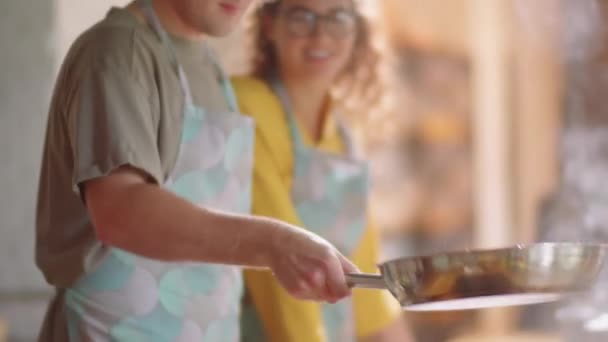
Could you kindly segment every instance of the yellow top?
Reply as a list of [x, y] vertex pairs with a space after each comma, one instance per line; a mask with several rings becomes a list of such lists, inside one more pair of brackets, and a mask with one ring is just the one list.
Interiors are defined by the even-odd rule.
[[[290, 199], [290, 187], [293, 177], [294, 159], [290, 134], [285, 114], [278, 99], [265, 82], [251, 77], [233, 78], [233, 83], [242, 113], [254, 117], [256, 126], [255, 159], [253, 189], [253, 214], [273, 217], [298, 226], [302, 224]], [[245, 279], [249, 293], [264, 326], [266, 334], [271, 341], [280, 342], [321, 342], [326, 340], [319, 304], [309, 301], [302, 301], [292, 298], [274, 279], [270, 272], [258, 271], [245, 271]], [[353, 297], [357, 334], [361, 337], [368, 336], [382, 330], [400, 316], [401, 309], [398, 303], [388, 291], [359, 289], [353, 289]], [[369, 224], [359, 246], [349, 258], [364, 272], [377, 273], [378, 246], [379, 242], [377, 230], [373, 224]], [[337, 153], [342, 152], [343, 146], [341, 136], [334, 121], [328, 116], [321, 138], [315, 148]], [[312, 141], [306, 133], [302, 132], [304, 142], [311, 147]]]

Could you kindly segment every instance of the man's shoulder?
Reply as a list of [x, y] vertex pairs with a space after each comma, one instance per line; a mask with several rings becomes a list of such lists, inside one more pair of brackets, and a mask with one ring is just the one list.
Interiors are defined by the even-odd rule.
[[125, 9], [112, 9], [104, 18], [79, 35], [70, 48], [63, 64], [76, 65], [80, 68], [115, 69], [125, 72], [132, 72], [134, 68], [141, 68], [143, 64], [151, 64], [150, 60], [153, 56], [158, 44], [150, 33]]

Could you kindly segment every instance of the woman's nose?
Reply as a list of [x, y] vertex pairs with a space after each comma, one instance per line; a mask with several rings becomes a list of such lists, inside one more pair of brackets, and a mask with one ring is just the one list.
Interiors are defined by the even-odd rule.
[[313, 29], [311, 33], [309, 38], [312, 40], [316, 42], [331, 43], [332, 39], [332, 38], [327, 27], [324, 22], [318, 22]]

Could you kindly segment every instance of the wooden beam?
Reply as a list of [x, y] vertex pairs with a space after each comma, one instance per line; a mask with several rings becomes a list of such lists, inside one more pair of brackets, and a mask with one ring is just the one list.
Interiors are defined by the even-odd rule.
[[8, 324], [4, 321], [1, 318], [0, 321], [0, 342], [4, 342], [8, 341]]
[[[471, 46], [473, 73], [473, 140], [475, 216], [474, 245], [478, 248], [495, 248], [510, 245], [513, 241], [512, 175], [510, 103], [509, 86], [510, 82], [509, 71], [510, 19], [509, 0], [471, 0], [471, 26]], [[514, 323], [513, 310], [498, 308], [481, 311], [478, 324], [481, 330], [498, 334], [512, 330]]]
[[515, 196], [517, 237], [518, 242], [530, 242], [536, 240], [539, 226], [538, 217], [539, 206], [546, 195], [555, 187], [558, 176], [558, 141], [561, 124], [563, 85], [563, 64], [560, 60], [559, 34], [560, 30], [560, 0], [515, 0], [516, 12], [514, 29], [515, 35], [515, 86], [514, 145], [516, 192]]
[[513, 242], [512, 226], [513, 220], [512, 211], [511, 162], [511, 127], [509, 103], [509, 57], [508, 0], [471, 0], [471, 18], [473, 82], [473, 145], [475, 192], [475, 234], [474, 243], [476, 247], [485, 248], [503, 247]]

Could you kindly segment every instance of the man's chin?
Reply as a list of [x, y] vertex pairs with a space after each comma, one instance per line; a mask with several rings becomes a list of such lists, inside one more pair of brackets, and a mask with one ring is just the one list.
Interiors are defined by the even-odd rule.
[[208, 28], [207, 33], [208, 35], [219, 38], [225, 37], [229, 35], [235, 30], [237, 25], [236, 24], [230, 25], [232, 24], [226, 24], [221, 26]]
[[232, 30], [220, 30], [222, 31], [217, 30], [219, 31], [214, 31], [209, 33], [209, 36], [217, 38], [223, 38], [229, 36], [232, 32]]

